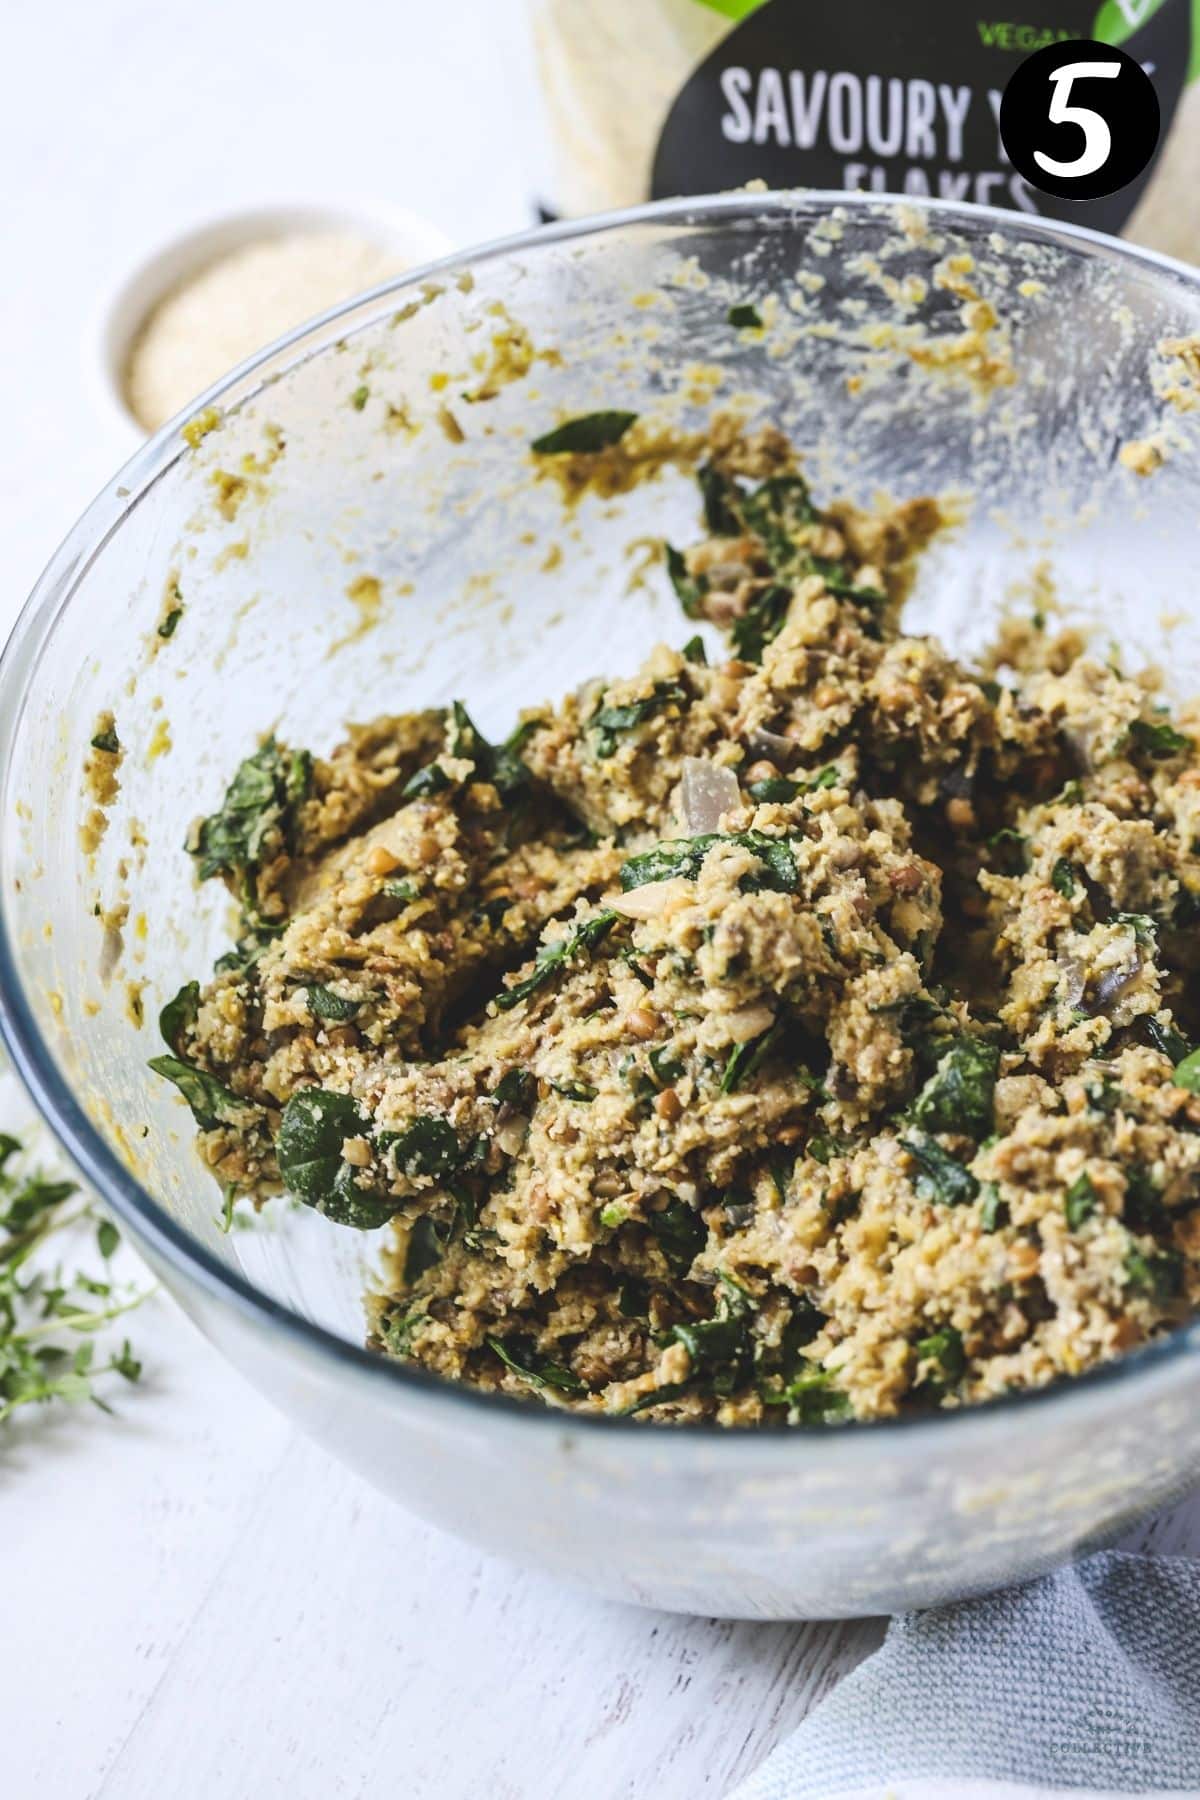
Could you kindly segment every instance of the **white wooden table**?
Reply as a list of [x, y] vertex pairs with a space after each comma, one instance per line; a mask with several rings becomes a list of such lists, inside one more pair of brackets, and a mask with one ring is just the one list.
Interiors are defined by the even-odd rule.
[[[152, 1300], [130, 1327], [147, 1368], [143, 1387], [120, 1393], [117, 1421], [87, 1411], [23, 1422], [0, 1449], [0, 1797], [45, 1800], [325, 1800], [401, 1793], [413, 1800], [608, 1800], [723, 1795], [879, 1640], [882, 1624], [751, 1627], [626, 1611], [491, 1560], [411, 1520], [295, 1434], [199, 1338], [166, 1298]], [[5, 22], [9, 88], [0, 115], [0, 165], [6, 170], [0, 497], [5, 563], [0, 629], [6, 626], [57, 538], [116, 463], [122, 447], [92, 404], [83, 349], [98, 294], [174, 226], [215, 208], [283, 197], [380, 196], [418, 208], [463, 242], [523, 225], [527, 192], [492, 34], [516, 0], [339, 0], [206, 0], [204, 7], [148, 6], [144, 0], [59, 0], [57, 6], [12, 8]], [[1159, 1522], [1147, 1536], [1162, 1549], [1200, 1549], [1200, 1514], [1192, 1508]]]

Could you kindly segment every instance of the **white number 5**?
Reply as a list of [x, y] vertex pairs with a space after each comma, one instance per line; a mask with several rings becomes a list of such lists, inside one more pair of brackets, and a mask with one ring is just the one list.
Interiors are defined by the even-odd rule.
[[1108, 159], [1112, 145], [1110, 128], [1105, 119], [1094, 110], [1068, 104], [1073, 80], [1088, 78], [1117, 78], [1122, 70], [1118, 61], [1079, 61], [1063, 65], [1050, 76], [1054, 89], [1047, 116], [1051, 123], [1077, 124], [1084, 132], [1085, 144], [1078, 158], [1068, 162], [1058, 161], [1036, 150], [1032, 154], [1039, 167], [1051, 176], [1059, 178], [1081, 178], [1099, 171]]

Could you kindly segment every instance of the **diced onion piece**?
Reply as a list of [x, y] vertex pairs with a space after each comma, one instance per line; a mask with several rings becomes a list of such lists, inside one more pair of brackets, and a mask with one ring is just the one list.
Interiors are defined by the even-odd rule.
[[774, 1012], [765, 1004], [745, 1008], [726, 1015], [721, 1020], [729, 1041], [739, 1044], [749, 1042], [770, 1028], [774, 1022]]
[[604, 897], [605, 906], [633, 919], [649, 919], [695, 898], [695, 885], [680, 877], [672, 877], [661, 881], [645, 884], [629, 892]]
[[714, 763], [710, 759], [688, 757], [683, 760], [680, 794], [683, 823], [691, 836], [717, 832], [723, 814], [739, 806], [741, 799], [739, 784], [732, 770]]
[[752, 756], [773, 761], [781, 768], [788, 767], [797, 748], [796, 743], [788, 737], [761, 727], [751, 732], [745, 741]]

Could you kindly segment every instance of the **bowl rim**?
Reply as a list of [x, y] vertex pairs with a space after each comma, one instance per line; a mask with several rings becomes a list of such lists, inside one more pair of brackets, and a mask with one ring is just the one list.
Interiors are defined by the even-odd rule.
[[[80, 1106], [38, 1026], [24, 988], [4, 909], [0, 909], [0, 1038], [39, 1113], [81, 1173], [120, 1220], [183, 1280], [260, 1331], [277, 1330], [300, 1351], [377, 1384], [499, 1423], [504, 1419], [560, 1434], [611, 1432], [657, 1457], [667, 1430], [690, 1441], [736, 1445], [724, 1454], [767, 1459], [794, 1454], [795, 1439], [821, 1443], [830, 1457], [869, 1453], [885, 1439], [918, 1444], [953, 1427], [959, 1446], [971, 1435], [1025, 1422], [1045, 1428], [1064, 1407], [1081, 1408], [1119, 1382], [1131, 1386], [1192, 1357], [1200, 1346], [1200, 1315], [1167, 1336], [1080, 1374], [958, 1408], [901, 1417], [796, 1426], [776, 1431], [722, 1427], [710, 1419], [661, 1427], [621, 1415], [583, 1414], [471, 1387], [369, 1350], [274, 1300], [180, 1226], [127, 1169]], [[743, 218], [747, 225], [803, 224], [838, 207], [862, 216], [910, 211], [975, 231], [988, 224], [1004, 236], [1090, 252], [1110, 264], [1128, 263], [1175, 279], [1195, 297], [1200, 289], [1200, 269], [1098, 231], [1007, 209], [902, 195], [808, 189], [687, 196], [534, 227], [449, 252], [315, 316], [236, 366], [146, 440], [82, 513], [54, 553], [16, 619], [0, 658], [0, 793], [6, 795], [29, 675], [77, 586], [124, 520], [189, 447], [181, 427], [214, 406], [227, 413], [248, 402], [278, 373], [333, 341], [331, 330], [357, 314], [366, 325], [380, 302], [502, 258], [576, 240], [595, 240], [639, 226], [687, 225]], [[15, 872], [0, 863], [0, 882]]]

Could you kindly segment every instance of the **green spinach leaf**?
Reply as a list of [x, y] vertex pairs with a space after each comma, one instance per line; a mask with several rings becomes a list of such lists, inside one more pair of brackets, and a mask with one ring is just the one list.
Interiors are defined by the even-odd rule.
[[728, 1057], [720, 1083], [720, 1091], [724, 1094], [732, 1093], [755, 1074], [772, 1050], [780, 1032], [778, 1021], [757, 1037], [734, 1046]]
[[910, 1117], [928, 1132], [957, 1133], [981, 1139], [992, 1130], [994, 1121], [994, 1094], [999, 1058], [997, 1048], [972, 1037], [959, 1038], [942, 1056], [936, 1069], [912, 1104]]
[[555, 943], [538, 948], [533, 973], [497, 994], [494, 1003], [499, 1010], [508, 1011], [538, 993], [580, 959], [591, 954], [618, 922], [619, 915], [611, 911], [605, 911], [584, 922]]
[[712, 534], [723, 536], [738, 536], [742, 529], [738, 507], [740, 491], [736, 484], [711, 464], [706, 463], [700, 467], [697, 478], [701, 491], [706, 529]]
[[468, 1156], [460, 1144], [457, 1134], [447, 1120], [437, 1115], [420, 1115], [402, 1132], [380, 1134], [380, 1148], [390, 1153], [397, 1172], [411, 1177], [424, 1176], [442, 1180], [460, 1168]]
[[1064, 1205], [1067, 1225], [1072, 1230], [1077, 1229], [1091, 1217], [1096, 1210], [1097, 1198], [1094, 1187], [1089, 1176], [1085, 1170], [1076, 1180], [1066, 1192]]
[[194, 1023], [198, 1012], [200, 993], [199, 982], [194, 980], [183, 985], [171, 1000], [164, 1005], [159, 1014], [159, 1027], [162, 1038], [172, 1051], [177, 1052], [182, 1041]]
[[254, 909], [253, 882], [261, 863], [282, 850], [292, 849], [297, 812], [311, 790], [312, 760], [308, 752], [286, 750], [269, 737], [259, 749], [239, 765], [219, 811], [203, 820], [186, 847], [198, 859], [201, 880], [220, 874], [233, 876], [244, 888], [244, 902], [252, 913]]
[[719, 1278], [720, 1288], [713, 1314], [710, 1319], [676, 1324], [666, 1334], [667, 1341], [682, 1344], [689, 1354], [692, 1378], [703, 1377], [713, 1393], [726, 1396], [748, 1379], [753, 1369], [753, 1343], [750, 1324], [754, 1309], [749, 1295], [729, 1277], [722, 1274]]
[[1193, 739], [1178, 731], [1168, 720], [1153, 722], [1136, 719], [1129, 725], [1129, 737], [1138, 748], [1144, 750], [1154, 759], [1168, 758], [1193, 749]]
[[1074, 896], [1077, 883], [1073, 866], [1068, 858], [1061, 856], [1054, 863], [1051, 873], [1051, 884], [1056, 891], [1065, 898], [1070, 899]]
[[730, 642], [738, 657], [747, 662], [760, 663], [767, 645], [777, 637], [784, 624], [792, 598], [792, 588], [775, 583], [761, 589], [748, 603], [745, 610], [730, 626]]
[[794, 567], [801, 555], [796, 540], [802, 527], [819, 522], [820, 516], [812, 503], [807, 482], [799, 475], [794, 473], [769, 478], [741, 500], [741, 515], [745, 526], [759, 537], [773, 566], [780, 572]]
[[491, 1098], [499, 1104], [511, 1105], [521, 1109], [529, 1108], [535, 1103], [537, 1095], [537, 1081], [530, 1071], [521, 1068], [513, 1068], [506, 1071], [493, 1091]]
[[686, 705], [689, 698], [687, 690], [677, 681], [663, 680], [655, 683], [652, 694], [621, 705], [600, 706], [586, 723], [595, 755], [601, 759], [608, 759], [616, 753], [621, 737], [649, 720], [669, 705]]
[[535, 1390], [549, 1390], [572, 1396], [581, 1396], [588, 1391], [585, 1383], [568, 1368], [551, 1360], [540, 1358], [526, 1340], [513, 1338], [510, 1342], [511, 1348], [495, 1336], [488, 1336], [485, 1340], [488, 1346], [509, 1370]]
[[333, 1222], [357, 1229], [370, 1230], [386, 1224], [396, 1211], [396, 1201], [358, 1185], [355, 1170], [342, 1156], [342, 1146], [348, 1138], [369, 1135], [369, 1125], [350, 1096], [318, 1088], [305, 1088], [294, 1094], [285, 1106], [275, 1147], [281, 1178], [288, 1191]]
[[171, 1054], [148, 1059], [149, 1068], [173, 1083], [186, 1100], [198, 1125], [204, 1130], [211, 1129], [220, 1124], [244, 1122], [252, 1108], [249, 1103], [239, 1099], [211, 1075]]
[[950, 1205], [967, 1204], [975, 1199], [979, 1191], [979, 1184], [975, 1176], [931, 1137], [900, 1139], [901, 1146], [917, 1163], [918, 1171], [914, 1185], [918, 1195], [922, 1198]]
[[646, 1222], [673, 1274], [684, 1277], [707, 1241], [708, 1232], [703, 1218], [681, 1199], [674, 1197], [662, 1210], [648, 1215]]
[[364, 1004], [363, 1000], [344, 997], [325, 985], [313, 984], [306, 987], [305, 994], [306, 1007], [313, 1018], [332, 1023], [342, 1023], [353, 1019]]
[[666, 841], [625, 861], [619, 873], [621, 888], [627, 892], [644, 885], [676, 877], [695, 880], [710, 849], [717, 843], [736, 844], [750, 851], [763, 866], [763, 874], [745, 878], [744, 892], [765, 891], [794, 893], [800, 877], [789, 840], [754, 830], [737, 834], [706, 834], [688, 839]]
[[684, 555], [667, 542], [664, 547], [668, 574], [685, 616], [694, 619], [703, 617], [703, 599], [708, 590], [707, 577], [690, 575]]
[[765, 1405], [786, 1407], [789, 1424], [812, 1424], [831, 1423], [853, 1417], [853, 1409], [848, 1396], [834, 1386], [834, 1375], [817, 1363], [802, 1357], [789, 1378], [779, 1387], [760, 1385], [760, 1395]]
[[1154, 1015], [1147, 1015], [1145, 1019], [1145, 1030], [1152, 1046], [1168, 1057], [1173, 1064], [1180, 1064], [1189, 1054], [1189, 1042], [1171, 1024], [1163, 1025]]
[[630, 411], [603, 410], [573, 418], [532, 441], [531, 447], [536, 454], [547, 455], [596, 453], [617, 444], [637, 419], [638, 415]]
[[1183, 1277], [1182, 1257], [1174, 1250], [1148, 1255], [1133, 1246], [1126, 1255], [1124, 1269], [1128, 1286], [1163, 1305], [1179, 1297], [1182, 1291]]
[[438, 761], [433, 761], [418, 769], [407, 781], [401, 791], [403, 800], [409, 801], [420, 798], [431, 798], [447, 791], [453, 785], [450, 778]]
[[961, 1332], [951, 1325], [945, 1325], [929, 1335], [917, 1341], [914, 1347], [919, 1364], [933, 1364], [915, 1383], [915, 1391], [941, 1395], [954, 1388], [962, 1378], [967, 1363]]

